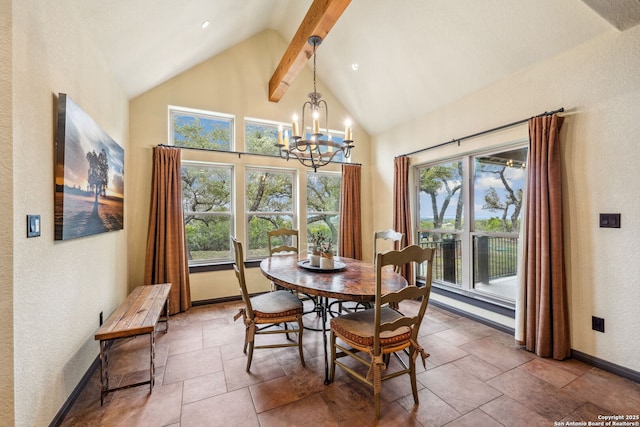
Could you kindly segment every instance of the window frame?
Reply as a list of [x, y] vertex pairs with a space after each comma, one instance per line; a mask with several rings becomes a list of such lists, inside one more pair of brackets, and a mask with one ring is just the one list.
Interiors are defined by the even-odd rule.
[[[230, 210], [223, 212], [186, 212], [183, 205], [183, 216], [190, 214], [207, 217], [218, 217], [229, 216], [229, 221], [230, 235], [235, 229], [235, 203], [235, 170], [234, 165], [222, 163], [187, 160], [181, 160], [181, 169], [189, 166], [212, 169], [223, 169], [229, 171], [229, 204]], [[201, 268], [205, 266], [225, 264], [233, 262], [233, 251], [229, 242], [228, 257], [201, 259], [203, 260], [188, 260], [188, 264], [189, 268]], [[185, 241], [186, 239], [186, 229], [185, 231]]]
[[[509, 143], [480, 149], [460, 154], [440, 158], [414, 165], [412, 177], [414, 182], [413, 202], [416, 207], [413, 216], [414, 223], [413, 230], [415, 241], [420, 245], [420, 237], [423, 232], [436, 233], [445, 233], [460, 236], [461, 246], [461, 283], [459, 287], [443, 281], [433, 279], [433, 286], [451, 294], [458, 294], [495, 305], [500, 307], [515, 308], [515, 299], [510, 298], [493, 293], [484, 292], [475, 288], [474, 267], [474, 239], [479, 236], [513, 237], [513, 233], [479, 231], [475, 230], [474, 192], [475, 158], [529, 147], [527, 140], [518, 139]], [[438, 229], [421, 229], [420, 224], [420, 171], [423, 169], [456, 161], [462, 161], [462, 178], [463, 186], [461, 196], [463, 200], [463, 225], [460, 230]], [[518, 243], [522, 237], [521, 227], [518, 232]], [[520, 222], [524, 221], [524, 210], [520, 214]], [[526, 195], [526, 175], [523, 190]], [[423, 280], [425, 276], [418, 276], [418, 280]]]
[[[309, 249], [312, 245], [308, 234], [309, 224], [308, 219], [309, 215], [317, 214], [321, 215], [325, 214], [334, 215], [338, 218], [338, 241], [332, 242], [334, 252], [337, 254], [339, 250], [339, 236], [340, 231], [339, 227], [340, 219], [340, 206], [342, 199], [341, 194], [343, 177], [341, 172], [325, 171], [319, 171], [315, 172], [312, 170], [307, 170], [306, 175], [306, 186], [307, 188], [305, 204], [305, 224], [307, 231], [305, 238]], [[309, 176], [314, 174], [337, 177], [340, 181], [340, 193], [338, 196], [338, 206], [337, 211], [309, 211], [308, 197]]]
[[277, 142], [277, 135], [278, 129], [281, 125], [283, 132], [292, 132], [291, 123], [287, 123], [269, 120], [250, 117], [244, 117], [244, 124], [243, 128], [245, 145], [244, 146], [244, 151], [251, 154], [257, 154], [265, 156], [280, 157], [279, 153], [277, 154], [271, 154], [261, 153], [250, 151], [248, 144], [248, 140], [247, 136], [248, 134], [247, 129], [249, 125], [261, 126], [268, 127], [275, 127], [275, 136], [274, 147]]
[[210, 120], [214, 120], [225, 121], [229, 123], [229, 150], [222, 150], [210, 148], [198, 148], [198, 149], [210, 151], [232, 152], [236, 149], [235, 126], [235, 115], [231, 114], [192, 108], [170, 105], [168, 105], [168, 137], [169, 145], [181, 148], [193, 148], [175, 144], [174, 135], [174, 115], [181, 112], [184, 115], [199, 117]]
[[[245, 256], [248, 261], [263, 259], [265, 255], [252, 255], [250, 252], [257, 249], [249, 248], [249, 239], [250, 229], [248, 221], [250, 215], [271, 216], [291, 216], [292, 228], [299, 229], [299, 220], [298, 188], [299, 170], [292, 168], [284, 168], [260, 166], [246, 165], [244, 172], [244, 179], [245, 183], [243, 191], [244, 193], [244, 207], [245, 240], [246, 244]], [[286, 174], [291, 175], [292, 179], [292, 188], [291, 199], [292, 211], [249, 211], [248, 196], [247, 186], [249, 185], [249, 181], [248, 177], [250, 172], [260, 172]]]

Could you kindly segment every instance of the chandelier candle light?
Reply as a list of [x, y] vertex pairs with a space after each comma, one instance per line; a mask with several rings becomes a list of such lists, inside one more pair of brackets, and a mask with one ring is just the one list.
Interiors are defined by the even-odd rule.
[[[316, 47], [321, 44], [322, 38], [318, 36], [311, 36], [308, 41], [313, 47], [313, 92], [308, 94], [309, 100], [304, 103], [302, 109], [302, 133], [306, 133], [305, 120], [311, 119], [311, 128], [312, 132], [309, 138], [301, 134], [297, 114], [292, 115], [292, 135], [289, 139], [288, 131], [284, 133], [281, 125], [278, 130], [278, 141], [276, 145], [279, 149], [281, 157], [288, 160], [292, 156], [296, 158], [304, 165], [317, 171], [317, 168], [327, 165], [338, 153], [342, 152], [345, 159], [350, 158], [350, 150], [354, 147], [350, 120], [345, 120], [345, 128], [343, 141], [333, 141], [328, 126], [328, 107], [326, 101], [321, 100], [321, 94], [316, 91]], [[324, 116], [323, 127], [320, 126], [322, 116]], [[327, 139], [324, 138], [323, 130], [327, 133]], [[324, 110], [324, 114], [320, 113]]]

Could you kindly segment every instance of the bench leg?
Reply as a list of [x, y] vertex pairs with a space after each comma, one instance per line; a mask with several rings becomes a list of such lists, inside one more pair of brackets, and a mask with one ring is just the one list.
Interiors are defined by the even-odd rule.
[[155, 330], [150, 333], [150, 394], [152, 391], [154, 386], [155, 380]]
[[100, 340], [100, 352], [101, 388], [101, 397], [100, 395], [101, 407], [103, 404], [104, 398], [108, 392], [109, 388], [108, 365], [108, 348], [109, 340]]

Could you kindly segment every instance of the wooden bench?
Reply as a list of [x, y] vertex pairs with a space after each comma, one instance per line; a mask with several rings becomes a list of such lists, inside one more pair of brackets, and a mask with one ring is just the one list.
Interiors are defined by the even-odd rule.
[[[104, 398], [109, 392], [142, 385], [149, 384], [151, 393], [154, 385], [155, 367], [155, 335], [158, 322], [165, 322], [166, 326], [164, 332], [168, 332], [169, 294], [171, 283], [153, 285], [144, 285], [136, 287], [127, 297], [100, 328], [95, 335], [95, 339], [100, 341], [101, 396], [101, 405], [103, 404]], [[108, 366], [109, 362], [108, 351], [113, 340], [146, 334], [150, 335], [150, 379], [146, 381], [125, 385], [109, 389]]]

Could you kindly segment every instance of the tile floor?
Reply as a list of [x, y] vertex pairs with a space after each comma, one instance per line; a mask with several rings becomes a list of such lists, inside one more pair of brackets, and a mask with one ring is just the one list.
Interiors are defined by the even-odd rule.
[[[407, 375], [383, 383], [381, 420], [375, 422], [372, 391], [337, 368], [336, 382], [324, 386], [324, 361], [322, 333], [310, 331], [304, 332], [305, 369], [301, 365], [295, 348], [255, 350], [251, 373], [245, 373], [246, 356], [242, 352], [244, 330], [241, 321], [232, 321], [240, 302], [195, 307], [187, 312], [171, 317], [169, 333], [158, 333], [156, 348], [156, 384], [151, 395], [147, 385], [108, 394], [104, 406], [100, 405], [98, 371], [92, 378], [63, 421], [63, 426], [306, 426], [547, 426], [571, 425], [568, 421], [598, 422], [601, 415], [640, 415], [640, 385], [575, 360], [561, 362], [539, 358], [515, 345], [510, 335], [429, 305], [421, 330], [421, 344], [430, 354], [426, 370], [419, 364], [418, 382], [420, 405], [414, 406]], [[143, 381], [148, 374], [148, 339], [137, 338], [121, 340], [111, 350], [111, 383]], [[315, 323], [314, 315], [306, 315], [305, 323]]]

